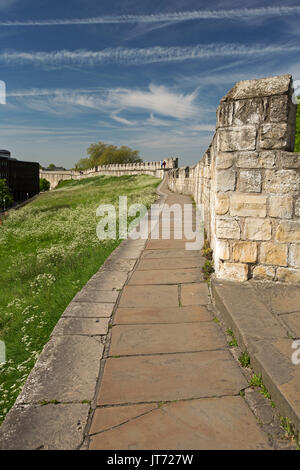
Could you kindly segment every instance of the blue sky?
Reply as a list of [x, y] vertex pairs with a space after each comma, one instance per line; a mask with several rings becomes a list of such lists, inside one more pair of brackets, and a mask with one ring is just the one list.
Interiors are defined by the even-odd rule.
[[215, 112], [221, 98], [238, 80], [292, 73], [295, 81], [300, 79], [300, 2], [291, 0], [283, 2], [216, 0], [207, 1], [193, 0], [50, 0], [0, 0], [0, 80], [5, 81], [7, 89], [6, 105], [0, 104], [0, 148], [10, 149], [17, 158], [47, 165], [52, 162], [70, 168], [82, 157], [86, 156], [86, 149], [90, 144], [99, 140], [117, 145], [126, 145], [139, 150], [144, 161], [157, 160], [170, 156], [179, 156], [181, 166], [198, 162], [211, 141], [215, 126]]

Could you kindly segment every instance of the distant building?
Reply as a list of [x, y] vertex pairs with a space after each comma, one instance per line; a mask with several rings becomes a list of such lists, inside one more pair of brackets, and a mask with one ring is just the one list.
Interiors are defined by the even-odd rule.
[[39, 164], [34, 162], [28, 162], [20, 161], [14, 158], [11, 158], [11, 153], [6, 150], [0, 150], [0, 179], [5, 179], [12, 194], [15, 202], [21, 202], [39, 193]]

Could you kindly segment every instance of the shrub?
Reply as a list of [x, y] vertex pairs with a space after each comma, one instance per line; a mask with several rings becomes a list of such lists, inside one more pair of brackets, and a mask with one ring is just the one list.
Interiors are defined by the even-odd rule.
[[49, 181], [44, 178], [41, 178], [40, 181], [40, 191], [48, 191], [50, 189], [50, 185]]

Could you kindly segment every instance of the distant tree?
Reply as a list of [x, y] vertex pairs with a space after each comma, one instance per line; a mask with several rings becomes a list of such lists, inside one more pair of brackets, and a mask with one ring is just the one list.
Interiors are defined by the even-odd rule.
[[2, 209], [10, 207], [13, 203], [13, 198], [5, 179], [0, 179], [0, 208]]
[[39, 183], [40, 181], [40, 191], [48, 191], [50, 188], [50, 182], [44, 178], [40, 178]]
[[78, 170], [83, 170], [91, 168], [97, 166], [112, 164], [118, 164], [135, 163], [142, 162], [142, 160], [139, 156], [139, 150], [134, 150], [129, 147], [125, 146], [118, 147], [113, 145], [109, 145], [100, 141], [97, 143], [91, 144], [87, 151], [89, 157], [80, 159], [77, 163], [75, 167]]
[[56, 168], [56, 165], [52, 163], [48, 165], [47, 169], [52, 169]]

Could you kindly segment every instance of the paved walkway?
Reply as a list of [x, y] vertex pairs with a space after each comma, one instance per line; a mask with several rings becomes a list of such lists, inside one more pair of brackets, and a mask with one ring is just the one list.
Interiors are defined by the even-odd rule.
[[[214, 321], [208, 287], [202, 276], [203, 259], [198, 252], [185, 250], [185, 240], [148, 240], [132, 274], [122, 291], [113, 319], [110, 344], [106, 357], [95, 410], [90, 429], [90, 449], [268, 449], [268, 440], [240, 393], [249, 385], [229, 351], [225, 337], [219, 325]], [[181, 205], [192, 202], [187, 196], [175, 195], [164, 189], [168, 193], [166, 203], [171, 204], [176, 203]], [[171, 230], [174, 236], [174, 224]]]

